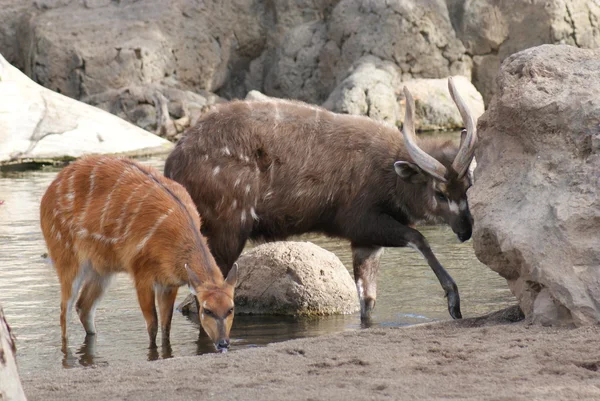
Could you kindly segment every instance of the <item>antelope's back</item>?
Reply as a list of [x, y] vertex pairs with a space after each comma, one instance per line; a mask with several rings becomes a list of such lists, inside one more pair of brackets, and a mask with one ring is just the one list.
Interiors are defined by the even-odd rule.
[[156, 169], [142, 165], [130, 160], [104, 156], [87, 156], [73, 163], [61, 171], [45, 193], [41, 205], [41, 225], [51, 257], [55, 260], [70, 255], [76, 256], [78, 260], [90, 259], [100, 265], [124, 266], [135, 256], [143, 251], [162, 247], [167, 248], [186, 235], [193, 235], [191, 221], [197, 230], [200, 226], [200, 221], [196, 210], [186, 190], [180, 185], [163, 177]]

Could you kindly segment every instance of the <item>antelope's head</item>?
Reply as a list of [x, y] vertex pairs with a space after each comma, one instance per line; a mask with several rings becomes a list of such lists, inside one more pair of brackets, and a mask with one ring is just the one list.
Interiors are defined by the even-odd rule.
[[423, 186], [423, 190], [419, 192], [419, 199], [423, 215], [429, 220], [441, 220], [448, 224], [456, 234], [460, 241], [465, 241], [471, 238], [473, 221], [467, 202], [467, 190], [471, 185], [471, 179], [469, 175], [469, 167], [473, 159], [477, 138], [475, 122], [464, 101], [457, 91], [453, 81], [450, 77], [448, 83], [450, 93], [459, 110], [466, 128], [462, 133], [460, 146], [454, 158], [443, 163], [423, 150], [417, 145], [414, 127], [414, 101], [406, 86], [404, 90], [406, 101], [406, 114], [402, 132], [407, 149], [413, 161], [397, 161], [394, 165], [397, 174], [404, 180], [413, 184]]
[[229, 349], [230, 341], [229, 336], [234, 316], [234, 291], [237, 279], [237, 264], [234, 264], [227, 277], [222, 283], [222, 285], [216, 285], [212, 283], [201, 282], [196, 273], [191, 270], [186, 264], [185, 266], [188, 274], [190, 291], [197, 297], [199, 309], [198, 311], [200, 324], [213, 342], [217, 350], [221, 352], [225, 352]]

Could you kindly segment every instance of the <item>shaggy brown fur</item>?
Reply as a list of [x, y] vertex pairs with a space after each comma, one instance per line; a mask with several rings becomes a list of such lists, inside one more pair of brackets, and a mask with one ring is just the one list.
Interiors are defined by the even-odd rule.
[[[451, 166], [458, 149], [451, 141], [421, 140], [420, 147], [441, 162], [449, 171], [446, 183], [435, 179], [412, 163], [401, 133], [395, 128], [365, 117], [335, 114], [324, 109], [293, 101], [272, 100], [259, 102], [236, 101], [216, 106], [184, 135], [166, 162], [165, 175], [179, 182], [187, 189], [204, 219], [203, 232], [219, 266], [227, 272], [241, 252], [248, 238], [270, 241], [308, 232], [316, 232], [349, 239], [355, 251], [355, 277], [363, 305], [363, 317], [368, 314], [375, 301], [375, 282], [380, 247], [414, 246], [425, 255], [448, 293], [456, 292], [456, 286], [432, 254], [425, 240], [419, 232], [409, 227], [423, 220], [446, 221], [463, 240], [471, 236], [471, 219], [466, 206], [466, 190], [470, 184], [469, 177], [458, 178]], [[411, 162], [400, 177], [393, 165], [398, 160]], [[460, 215], [451, 211], [451, 204], [464, 206]], [[453, 306], [452, 314], [460, 317], [460, 311]]]

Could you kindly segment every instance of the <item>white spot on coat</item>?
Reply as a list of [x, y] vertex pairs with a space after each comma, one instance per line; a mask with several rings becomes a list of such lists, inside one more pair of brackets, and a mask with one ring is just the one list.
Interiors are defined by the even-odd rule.
[[241, 214], [241, 221], [243, 224], [246, 220], [246, 212], [244, 209]]
[[222, 151], [224, 155], [230, 156], [231, 154], [231, 153], [228, 147], [224, 147]]
[[251, 187], [248, 183], [245, 188], [245, 191], [246, 195], [249, 194]]
[[253, 206], [250, 210], [250, 213], [253, 219], [257, 221], [259, 220], [259, 219], [258, 215], [257, 215], [255, 210]]
[[216, 166], [213, 170], [213, 176], [217, 176], [215, 175], [219, 174], [220, 170], [220, 166]]

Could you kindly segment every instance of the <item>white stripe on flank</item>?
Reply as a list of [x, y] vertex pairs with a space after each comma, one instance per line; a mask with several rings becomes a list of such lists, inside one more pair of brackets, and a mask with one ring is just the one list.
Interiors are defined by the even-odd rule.
[[123, 234], [123, 235], [119, 237], [122, 239], [127, 237], [144, 202], [148, 197], [152, 191], [151, 192], [151, 188], [148, 188], [145, 195], [138, 202], [137, 206], [135, 210], [129, 217], [129, 222], [124, 233]]
[[231, 154], [231, 153], [228, 147], [224, 147], [222, 151], [223, 151], [224, 155], [230, 156]]
[[257, 221], [259, 220], [259, 219], [258, 215], [257, 215], [255, 210], [253, 206], [250, 210], [250, 213], [253, 219]]
[[106, 199], [105, 203], [103, 207], [99, 226], [101, 232], [104, 228], [104, 222], [111, 200], [114, 191], [118, 188], [121, 181], [127, 173], [131, 172], [131, 168], [128, 167], [123, 170], [118, 178], [113, 185], [111, 190]]
[[92, 198], [92, 196], [95, 186], [95, 178], [96, 172], [100, 164], [97, 164], [92, 170], [89, 179], [90, 185], [87, 196], [85, 204], [82, 212], [79, 218], [79, 227], [83, 227]]
[[115, 229], [113, 234], [117, 236], [117, 238], [120, 234], [120, 232], [123, 222], [127, 209], [128, 206], [131, 200], [135, 195], [140, 188], [144, 185], [143, 183], [139, 183], [130, 194], [126, 201], [125, 202], [122, 207], [120, 216], [117, 220], [117, 225]]
[[240, 184], [241, 180], [241, 177], [242, 176], [238, 177], [234, 183], [234, 188], [235, 188]]
[[242, 210], [241, 217], [241, 221], [243, 224], [246, 220], [246, 211], [244, 210]]
[[141, 251], [150, 238], [151, 238], [158, 228], [163, 222], [173, 211], [172, 207], [166, 213], [159, 217], [153, 226], [149, 231], [147, 234], [137, 246], [136, 248], [137, 252]]
[[246, 195], [249, 194], [251, 188], [250, 184], [247, 184], [245, 188], [245, 191]]
[[66, 207], [68, 211], [73, 209], [75, 193], [74, 183], [75, 175], [75, 171], [73, 171], [68, 179], [68, 192], [64, 195], [68, 202]]
[[216, 176], [220, 171], [220, 166], [216, 166], [213, 170], [213, 176]]

